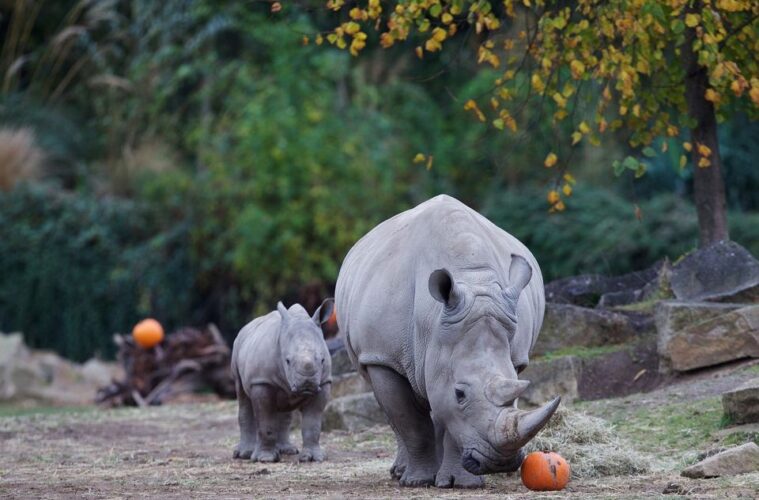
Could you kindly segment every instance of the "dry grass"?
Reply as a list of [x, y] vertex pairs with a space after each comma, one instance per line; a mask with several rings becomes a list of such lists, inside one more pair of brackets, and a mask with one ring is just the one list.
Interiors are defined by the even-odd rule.
[[653, 457], [638, 452], [632, 444], [618, 434], [606, 420], [560, 406], [556, 413], [547, 426], [527, 446], [527, 450], [532, 451], [539, 450], [554, 451], [560, 454], [570, 463], [573, 478], [595, 478], [609, 476], [630, 476], [643, 474], [649, 472]]
[[19, 129], [0, 129], [0, 190], [9, 191], [21, 182], [38, 178], [41, 174], [45, 155], [35, 143], [34, 133], [27, 128]]

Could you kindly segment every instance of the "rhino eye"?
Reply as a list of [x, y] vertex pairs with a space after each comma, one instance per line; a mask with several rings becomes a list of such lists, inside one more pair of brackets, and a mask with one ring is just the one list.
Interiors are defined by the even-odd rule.
[[287, 365], [290, 365], [291, 360], [289, 359], [291, 358], [286, 358], [286, 361]]
[[461, 404], [463, 403], [466, 397], [466, 395], [464, 391], [460, 389], [456, 388], [455, 391], [455, 396], [458, 403]]

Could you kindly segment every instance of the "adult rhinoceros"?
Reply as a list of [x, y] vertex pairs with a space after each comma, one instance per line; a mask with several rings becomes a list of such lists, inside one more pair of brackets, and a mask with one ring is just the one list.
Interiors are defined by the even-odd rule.
[[481, 474], [516, 470], [524, 459], [520, 448], [545, 425], [559, 404], [559, 397], [533, 412], [518, 411], [515, 401], [530, 382], [518, 380], [517, 374], [528, 364], [529, 354], [541, 327], [544, 314], [544, 288], [538, 264], [523, 244], [456, 199], [441, 195], [383, 222], [358, 241], [345, 258], [337, 280], [336, 303], [339, 326], [345, 335], [349, 356], [371, 386], [397, 437], [398, 453], [390, 473], [406, 486], [475, 487], [483, 485]]

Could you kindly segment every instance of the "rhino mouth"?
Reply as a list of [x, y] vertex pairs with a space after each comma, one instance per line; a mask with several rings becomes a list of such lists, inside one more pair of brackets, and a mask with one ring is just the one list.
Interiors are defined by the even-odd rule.
[[462, 454], [462, 465], [464, 469], [473, 474], [478, 475], [501, 472], [512, 472], [518, 470], [524, 459], [524, 454], [521, 449], [517, 450], [514, 455], [507, 457], [502, 457], [496, 458], [488, 456], [474, 448], [466, 448]]

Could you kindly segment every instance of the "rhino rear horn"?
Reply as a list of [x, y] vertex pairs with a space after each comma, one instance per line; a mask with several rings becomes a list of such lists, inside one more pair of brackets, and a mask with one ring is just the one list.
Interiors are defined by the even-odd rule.
[[333, 313], [334, 311], [334, 298], [326, 298], [322, 303], [315, 312], [312, 317], [313, 321], [319, 326], [320, 326], [327, 322]]

